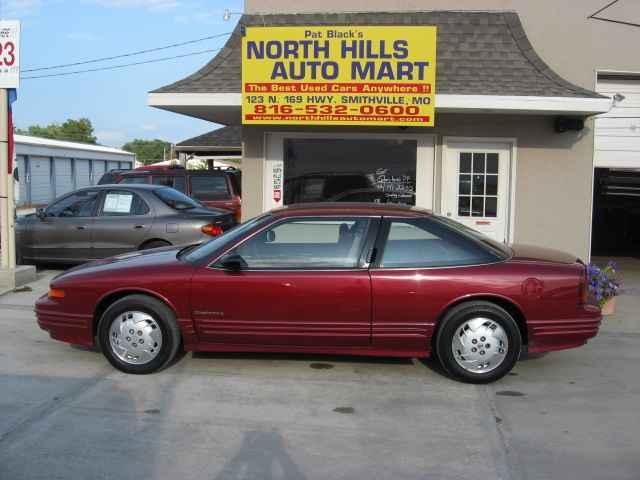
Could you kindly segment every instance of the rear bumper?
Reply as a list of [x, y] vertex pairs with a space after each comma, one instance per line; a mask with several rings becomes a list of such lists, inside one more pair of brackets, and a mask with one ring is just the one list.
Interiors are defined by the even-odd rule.
[[44, 295], [36, 301], [35, 310], [38, 325], [42, 329], [48, 332], [51, 338], [76, 345], [93, 346], [94, 342], [92, 328], [92, 316], [88, 315], [74, 314], [60, 311], [60, 307], [55, 300], [48, 299], [47, 295]]
[[590, 339], [597, 335], [601, 323], [602, 317], [599, 307], [590, 305], [581, 306], [575, 318], [568, 319], [533, 321], [528, 321], [529, 338], [528, 351], [536, 353], [573, 348], [583, 345]]

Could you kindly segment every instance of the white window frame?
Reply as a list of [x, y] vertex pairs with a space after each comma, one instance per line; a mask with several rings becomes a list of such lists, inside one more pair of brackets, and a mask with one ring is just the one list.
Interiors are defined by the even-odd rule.
[[[515, 240], [515, 222], [516, 200], [517, 164], [517, 138], [513, 137], [475, 137], [453, 136], [443, 136], [440, 168], [443, 173], [444, 166], [451, 143], [457, 145], [466, 143], [483, 144], [503, 144], [508, 147], [510, 154], [509, 185], [509, 192], [507, 196], [508, 201], [507, 228], [507, 235], [508, 243], [513, 243]], [[445, 179], [443, 174], [440, 190], [440, 205], [442, 205], [443, 197], [446, 194], [443, 187]]]

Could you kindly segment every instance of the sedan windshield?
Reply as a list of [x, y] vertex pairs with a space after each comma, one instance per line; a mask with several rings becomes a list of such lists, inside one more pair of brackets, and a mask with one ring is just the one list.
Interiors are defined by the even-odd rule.
[[210, 257], [215, 252], [226, 244], [231, 243], [239, 239], [254, 228], [263, 224], [271, 219], [271, 214], [266, 214], [252, 219], [229, 230], [222, 235], [214, 238], [211, 240], [198, 246], [194, 249], [186, 250], [183, 255], [179, 255], [180, 258], [192, 263], [197, 263]]
[[184, 194], [172, 188], [166, 187], [154, 190], [154, 194], [163, 202], [170, 207], [176, 210], [186, 210], [201, 207], [202, 205], [198, 202]]

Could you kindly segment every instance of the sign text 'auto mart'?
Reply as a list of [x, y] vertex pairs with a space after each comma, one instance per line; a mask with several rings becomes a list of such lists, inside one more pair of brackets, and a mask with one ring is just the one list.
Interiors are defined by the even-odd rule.
[[246, 27], [242, 45], [242, 115], [244, 124], [434, 126], [435, 71], [436, 67], [436, 28], [429, 26], [406, 26], [318, 27], [306, 26], [302, 27]]

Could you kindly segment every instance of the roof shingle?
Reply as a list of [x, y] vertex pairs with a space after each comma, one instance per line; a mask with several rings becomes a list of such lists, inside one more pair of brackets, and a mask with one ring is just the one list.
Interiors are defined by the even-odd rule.
[[177, 147], [227, 147], [230, 149], [236, 148], [241, 149], [241, 126], [226, 126], [198, 136], [182, 141], [176, 144]]
[[564, 97], [577, 97], [600, 98], [599, 94], [572, 84], [559, 76], [538, 56], [527, 38], [518, 16], [515, 12], [434, 11], [430, 12], [376, 13], [339, 13], [252, 15], [243, 15], [224, 47], [214, 58], [197, 72], [181, 80], [153, 91], [152, 93], [239, 93], [241, 89], [241, 32], [243, 26], [298, 25], [433, 25], [438, 27], [436, 92], [442, 94]]

